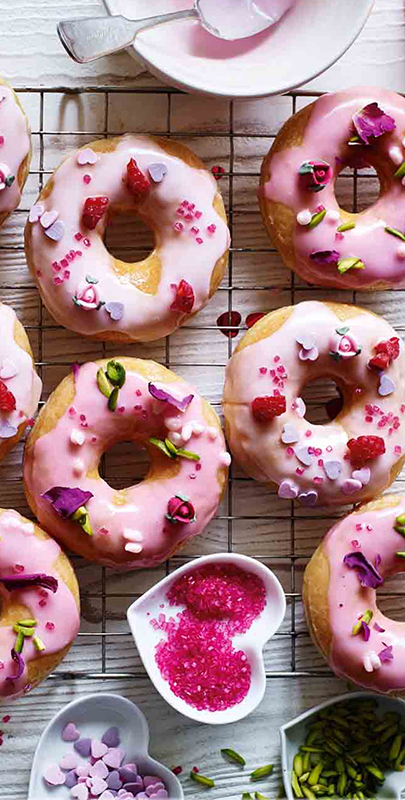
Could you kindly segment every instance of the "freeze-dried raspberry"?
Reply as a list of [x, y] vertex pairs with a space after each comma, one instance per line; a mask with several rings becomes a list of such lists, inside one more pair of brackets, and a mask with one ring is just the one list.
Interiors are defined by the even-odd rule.
[[276, 417], [281, 415], [286, 412], [286, 398], [281, 395], [276, 396], [264, 396], [255, 398], [252, 403], [252, 412], [256, 420], [260, 422], [264, 422], [269, 421]]
[[12, 411], [16, 409], [16, 401], [14, 396], [11, 391], [9, 391], [7, 387], [3, 381], [0, 381], [0, 410], [8, 412]]
[[127, 165], [126, 185], [131, 193], [138, 201], [144, 198], [149, 191], [150, 187], [150, 181], [139, 168], [135, 159], [131, 158]]
[[89, 229], [93, 230], [106, 212], [109, 201], [108, 197], [91, 197], [86, 199], [83, 210], [82, 221], [84, 226]]
[[374, 348], [375, 355], [369, 361], [368, 365], [371, 369], [384, 370], [388, 368], [394, 360], [398, 358], [400, 351], [400, 342], [398, 337], [392, 337], [391, 339], [378, 343]]
[[365, 435], [350, 439], [347, 444], [347, 446], [350, 452], [350, 459], [352, 464], [358, 466], [362, 466], [371, 460], [385, 453], [385, 444], [383, 438], [376, 436], [369, 436]]

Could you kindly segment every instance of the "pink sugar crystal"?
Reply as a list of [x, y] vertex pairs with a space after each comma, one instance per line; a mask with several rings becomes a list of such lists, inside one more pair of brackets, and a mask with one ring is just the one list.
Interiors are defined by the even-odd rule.
[[304, 473], [304, 469], [301, 467], [297, 467], [296, 470], [296, 474], [300, 476]]
[[319, 476], [315, 476], [313, 480], [314, 483], [317, 484], [321, 484], [323, 481], [324, 480], [323, 477]]
[[203, 239], [199, 237], [198, 238], [197, 236], [196, 241], [199, 245], [202, 244], [203, 244]]
[[[216, 232], [216, 225], [214, 224], [210, 224], [207, 228], [207, 232], [212, 235]], [[196, 215], [197, 217], [197, 214]]]
[[365, 421], [368, 423], [372, 423], [373, 421], [373, 417], [369, 415], [368, 414], [365, 418]]
[[294, 454], [294, 449], [291, 447], [287, 447], [287, 448], [286, 452], [288, 456], [293, 456]]
[[401, 454], [402, 450], [401, 446], [398, 446], [398, 445], [394, 447], [394, 453], [397, 455]]
[[90, 183], [92, 179], [90, 174], [85, 174], [83, 177], [83, 181], [85, 184], [89, 184]]
[[45, 626], [47, 630], [52, 631], [55, 629], [55, 624], [52, 622], [48, 621]]
[[78, 231], [75, 235], [75, 239], [78, 241], [81, 241], [83, 238], [83, 234], [79, 232]]
[[305, 436], [308, 438], [312, 436], [312, 432], [311, 430], [308, 430], [305, 432]]
[[173, 225], [173, 228], [176, 233], [180, 233], [183, 231], [184, 227], [183, 223], [179, 222], [175, 222]]
[[20, 573], [24, 571], [25, 569], [26, 568], [22, 565], [17, 563], [14, 566], [14, 570], [16, 573]]
[[259, 372], [261, 373], [259, 374], [265, 375], [267, 372], [267, 368], [265, 367], [260, 367]]

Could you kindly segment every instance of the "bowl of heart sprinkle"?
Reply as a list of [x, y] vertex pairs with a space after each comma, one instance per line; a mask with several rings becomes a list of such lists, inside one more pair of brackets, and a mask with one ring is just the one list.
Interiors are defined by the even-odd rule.
[[126, 754], [120, 747], [120, 735], [118, 727], [112, 727], [106, 730], [101, 739], [82, 737], [74, 722], [69, 722], [64, 728], [61, 735], [63, 741], [73, 745], [73, 749], [65, 754], [58, 763], [50, 763], [42, 775], [47, 787], [64, 786], [67, 791], [67, 796], [76, 800], [91, 800], [96, 797], [100, 800], [131, 800], [135, 797], [139, 800], [148, 800], [169, 798], [169, 794], [162, 778], [155, 775], [139, 775], [137, 764], [126, 759]]
[[229, 563], [208, 563], [193, 571], [185, 573], [171, 585], [166, 595], [170, 606], [183, 606], [184, 610], [177, 613], [175, 618], [160, 614], [149, 623], [157, 630], [163, 631], [167, 636], [157, 644], [155, 654], [156, 663], [164, 680], [168, 681], [173, 694], [199, 710], [222, 711], [241, 703], [249, 692], [252, 678], [252, 672], [248, 657], [244, 651], [235, 647], [232, 640], [234, 636], [246, 633], [266, 607], [266, 587], [260, 576]]

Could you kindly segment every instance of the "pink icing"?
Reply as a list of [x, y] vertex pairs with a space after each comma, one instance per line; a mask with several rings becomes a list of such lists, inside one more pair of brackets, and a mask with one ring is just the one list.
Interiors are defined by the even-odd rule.
[[[328, 217], [311, 231], [296, 222], [294, 234], [296, 270], [305, 280], [314, 283], [355, 288], [370, 286], [380, 281], [395, 285], [405, 285], [405, 264], [401, 248], [401, 240], [386, 233], [385, 226], [404, 231], [405, 189], [400, 178], [393, 177], [399, 163], [390, 156], [397, 153], [405, 160], [403, 137], [405, 126], [405, 100], [396, 93], [378, 88], [357, 87], [334, 94], [326, 95], [317, 100], [306, 129], [303, 142], [300, 146], [285, 149], [270, 157], [269, 165], [271, 177], [264, 187], [264, 197], [292, 208], [295, 216], [308, 208], [313, 216], [321, 201], [328, 212], [340, 214], [336, 220]], [[343, 222], [335, 195], [335, 179], [350, 159], [363, 160], [384, 172], [385, 177], [391, 175], [389, 189], [380, 200], [355, 218], [356, 227], [335, 239], [337, 229]], [[377, 102], [382, 110], [396, 121], [396, 129], [371, 142], [369, 146], [348, 146], [347, 142], [354, 133], [352, 116], [372, 102]], [[333, 180], [318, 194], [307, 190], [299, 180], [298, 171], [302, 163], [313, 159], [326, 161], [333, 169]], [[318, 264], [310, 258], [311, 252], [337, 250], [342, 258], [357, 256], [365, 265], [366, 269], [352, 269], [339, 276], [336, 264]]]
[[[45, 573], [58, 579], [58, 588], [55, 594], [49, 591], [35, 587], [8, 593], [0, 583], [0, 600], [5, 599], [9, 602], [22, 604], [28, 608], [32, 618], [37, 620], [36, 632], [45, 645], [46, 650], [38, 653], [30, 637], [25, 639], [22, 655], [26, 664], [45, 655], [54, 654], [66, 647], [75, 637], [79, 628], [79, 615], [75, 600], [67, 585], [60, 578], [55, 568], [55, 564], [61, 552], [59, 545], [53, 539], [41, 540], [34, 535], [34, 526], [15, 511], [4, 511], [0, 517], [0, 576], [15, 574], [15, 568], [18, 563], [25, 568], [21, 574]], [[5, 678], [16, 673], [16, 666], [11, 657], [11, 651], [16, 641], [16, 635], [11, 626], [0, 625], [0, 661], [4, 663], [0, 679], [0, 697], [15, 698], [22, 694], [27, 684], [27, 669], [20, 678], [12, 684]], [[47, 625], [50, 620], [54, 622], [54, 627]]]
[[[367, 688], [382, 692], [388, 692], [405, 688], [403, 665], [405, 656], [405, 623], [392, 620], [381, 613], [377, 606], [375, 590], [361, 586], [355, 570], [347, 568], [343, 562], [345, 555], [353, 551], [353, 538], [358, 540], [361, 551], [372, 564], [376, 564], [376, 555], [382, 557], [377, 569], [384, 580], [404, 570], [404, 560], [396, 556], [396, 551], [404, 551], [404, 537], [394, 530], [396, 517], [405, 512], [405, 496], [398, 496], [399, 504], [392, 508], [347, 516], [330, 530], [322, 546], [329, 563], [330, 574], [328, 595], [329, 603], [329, 619], [333, 634], [330, 656], [330, 663], [335, 672]], [[379, 654], [385, 647], [393, 645], [394, 660], [371, 672], [367, 672], [364, 666], [364, 659], [370, 651]], [[373, 611], [373, 617], [370, 623], [370, 639], [366, 642], [361, 634], [353, 637], [352, 628], [367, 610]], [[376, 629], [375, 624], [384, 631]], [[359, 534], [359, 524], [362, 528]]]
[[[0, 344], [0, 379], [12, 393], [16, 400], [16, 410], [9, 412], [0, 411], [0, 443], [1, 441], [1, 427], [5, 422], [16, 428], [36, 413], [42, 389], [42, 383], [35, 371], [30, 355], [14, 341], [14, 329], [16, 318], [15, 312], [8, 306], [0, 303], [0, 327], [1, 331]], [[5, 375], [16, 373], [10, 377], [2, 377], [3, 370]]]
[[[209, 172], [188, 166], [184, 161], [168, 154], [155, 142], [147, 137], [125, 135], [114, 152], [99, 153], [97, 163], [85, 169], [91, 170], [91, 186], [87, 187], [82, 181], [83, 167], [78, 162], [75, 150], [54, 174], [52, 193], [43, 201], [46, 211], [55, 210], [59, 212], [58, 222], [63, 223], [64, 233], [59, 242], [50, 239], [39, 222], [30, 223], [32, 237], [33, 269], [41, 268], [40, 288], [48, 309], [59, 322], [72, 330], [89, 335], [111, 331], [124, 332], [132, 338], [146, 340], [171, 334], [188, 316], [170, 309], [175, 297], [174, 287], [185, 278], [192, 286], [195, 297], [193, 313], [201, 309], [208, 301], [211, 275], [217, 261], [225, 252], [229, 243], [229, 233], [225, 223], [212, 206], [218, 186]], [[156, 294], [148, 294], [137, 288], [124, 277], [120, 281], [111, 267], [112, 259], [102, 240], [106, 217], [98, 224], [97, 230], [89, 230], [82, 225], [81, 218], [85, 198], [101, 195], [109, 198], [109, 209], [123, 204], [128, 210], [135, 206], [123, 180], [129, 158], [135, 158], [140, 169], [148, 176], [148, 165], [156, 163], [164, 165], [167, 171], [160, 183], [151, 182], [151, 192], [142, 207], [142, 214], [153, 221], [161, 264], [161, 278]], [[94, 278], [98, 298], [106, 304], [119, 302], [125, 305], [121, 319], [115, 321], [104, 305], [97, 311], [74, 305], [73, 298], [89, 274]], [[77, 241], [84, 243], [84, 251], [70, 263], [70, 277], [56, 282], [52, 263], [59, 264], [71, 250], [76, 251]], [[204, 231], [203, 241], [200, 247], [191, 231], [196, 207], [202, 213], [199, 221]], [[185, 197], [192, 206], [189, 222], [183, 215], [181, 232], [174, 226], [178, 220], [177, 211]], [[206, 228], [214, 223], [215, 234], [205, 234]]]
[[[76, 392], [72, 409], [61, 416], [56, 427], [25, 451], [24, 474], [28, 489], [36, 499], [38, 520], [62, 542], [74, 548], [73, 534], [78, 532], [77, 523], [59, 517], [48, 502], [40, 496], [55, 485], [77, 487], [94, 494], [87, 504], [93, 532], [94, 559], [103, 564], [123, 567], [128, 569], [153, 566], [165, 560], [175, 546], [202, 532], [217, 510], [221, 494], [217, 470], [225, 470], [225, 443], [221, 431], [212, 439], [212, 429], [205, 418], [201, 399], [189, 385], [183, 382], [165, 384], [155, 380], [157, 386], [180, 398], [192, 393], [194, 397], [184, 414], [171, 405], [153, 399], [148, 390], [148, 381], [138, 373], [128, 371], [125, 383], [119, 394], [119, 413], [107, 411], [107, 398], [99, 391], [96, 381], [97, 363], [88, 363], [81, 367], [76, 378]], [[102, 453], [116, 441], [136, 441], [141, 444], [153, 436], [161, 439], [173, 437], [175, 445], [199, 454], [201, 469], [196, 471], [196, 461], [178, 459], [179, 469], [177, 476], [144, 482], [120, 492], [117, 504], [118, 493], [101, 478], [90, 477], [89, 472], [97, 469]], [[189, 497], [196, 514], [196, 521], [187, 524], [173, 523], [166, 519], [169, 499], [177, 495]], [[83, 432], [85, 440], [81, 445], [73, 444], [70, 438], [73, 430]], [[78, 459], [81, 465], [78, 475], [77, 468]], [[53, 456], [58, 451], [57, 463]], [[179, 443], [176, 438], [185, 435]], [[79, 529], [81, 537], [87, 535]]]
[[[375, 344], [396, 335], [390, 325], [382, 318], [353, 311], [353, 317], [342, 322], [329, 307], [319, 302], [304, 302], [294, 307], [292, 314], [275, 333], [235, 354], [228, 363], [224, 393], [224, 409], [229, 427], [229, 442], [233, 454], [251, 476], [261, 482], [273, 482], [284, 487], [279, 490], [283, 497], [302, 500], [305, 504], [340, 504], [346, 502], [346, 494], [355, 501], [375, 496], [390, 484], [390, 472], [405, 450], [405, 428], [401, 408], [405, 390], [405, 355], [402, 344], [399, 358], [392, 363], [387, 372], [397, 388], [392, 394], [383, 397], [378, 394], [379, 376], [367, 367]], [[340, 421], [333, 421], [326, 425], [313, 425], [298, 413], [300, 406], [297, 402], [309, 380], [323, 375], [332, 377], [346, 388], [353, 402]], [[355, 469], [347, 458], [347, 440], [364, 434], [381, 436], [385, 442], [386, 452], [366, 465], [370, 468], [370, 479], [364, 486], [358, 479]], [[273, 394], [278, 391], [286, 396], [287, 412], [265, 424], [256, 421], [251, 410], [251, 404], [255, 397]], [[360, 355], [334, 360], [329, 353], [335, 342], [336, 329], [340, 330], [349, 327], [348, 335], [362, 348]], [[297, 337], [308, 345], [312, 343], [303, 336], [314, 337], [319, 354], [314, 361], [300, 359], [301, 345], [297, 341]], [[298, 442], [283, 443], [281, 438], [285, 424], [293, 427]], [[272, 367], [277, 354], [286, 372], [282, 379], [283, 389]], [[339, 461], [340, 473], [335, 479], [328, 478], [325, 463]], [[308, 466], [295, 456], [297, 452], [303, 457], [309, 454], [312, 465]], [[266, 377], [260, 372], [264, 363], [271, 369]], [[316, 496], [304, 497], [315, 490]]]
[[13, 211], [19, 204], [21, 197], [21, 190], [18, 184], [17, 176], [20, 165], [30, 152], [30, 139], [28, 123], [24, 114], [16, 102], [12, 89], [0, 82], [0, 143], [0, 164], [5, 165], [9, 168], [9, 174], [16, 176], [12, 185], [0, 191], [0, 219]]

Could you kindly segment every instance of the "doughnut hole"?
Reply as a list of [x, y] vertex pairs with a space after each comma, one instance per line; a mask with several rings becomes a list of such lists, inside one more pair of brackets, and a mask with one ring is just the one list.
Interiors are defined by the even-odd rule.
[[343, 399], [341, 390], [333, 379], [329, 377], [320, 377], [312, 380], [307, 383], [301, 395], [306, 405], [306, 410], [305, 419], [313, 425], [324, 425], [336, 418], [342, 409], [343, 405]]
[[99, 473], [114, 490], [121, 490], [130, 487], [143, 481], [147, 474], [150, 468], [151, 460], [148, 451], [137, 443], [133, 441], [123, 441], [115, 444], [106, 451], [101, 460], [99, 468]]
[[118, 211], [110, 216], [106, 230], [105, 241], [106, 246], [111, 255], [125, 263], [131, 263], [143, 260], [153, 251], [155, 242], [154, 233], [145, 221], [139, 215], [120, 213]]
[[335, 183], [335, 193], [338, 204], [341, 209], [352, 214], [360, 213], [374, 206], [380, 197], [384, 186], [384, 177], [379, 175], [374, 168], [364, 163], [359, 162], [358, 165], [343, 165]]

